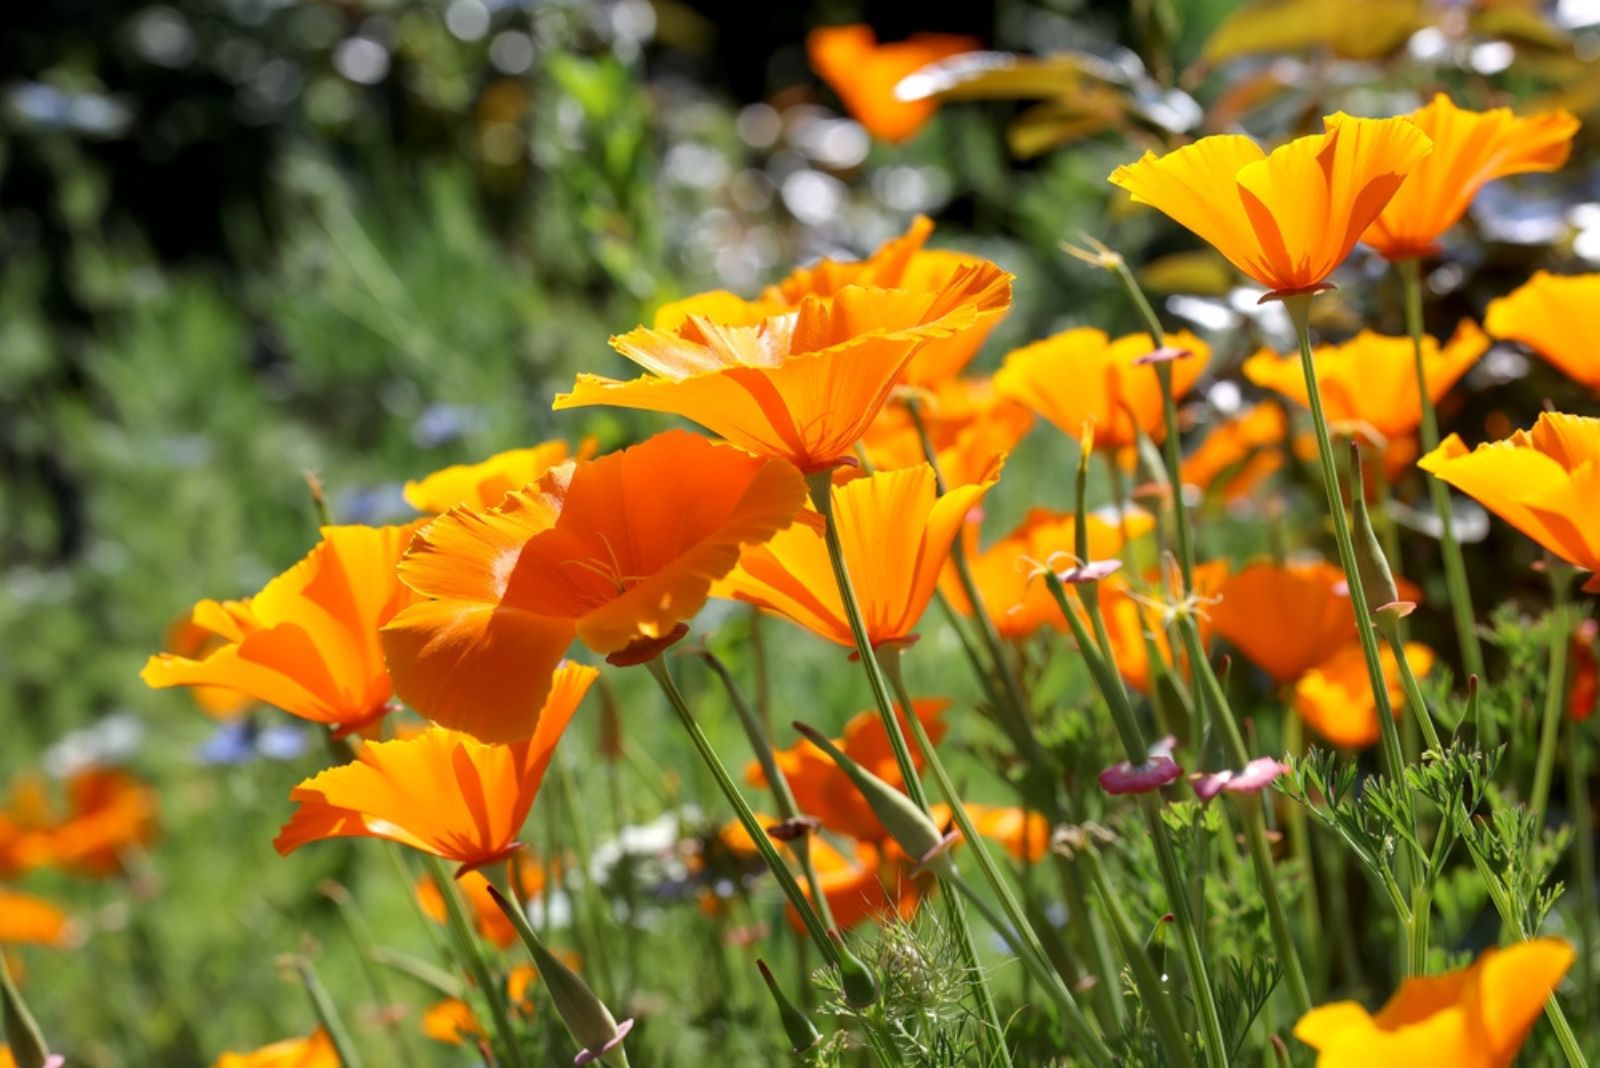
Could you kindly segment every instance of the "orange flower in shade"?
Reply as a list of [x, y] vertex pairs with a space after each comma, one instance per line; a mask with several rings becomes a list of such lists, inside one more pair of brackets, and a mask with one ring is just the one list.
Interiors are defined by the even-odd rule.
[[[887, 832], [846, 775], [819, 749], [803, 739], [790, 748], [774, 751], [775, 760], [790, 786], [800, 813], [820, 819], [825, 830], [866, 842], [881, 843], [887, 839]], [[850, 757], [889, 784], [903, 789], [904, 783], [878, 711], [862, 711], [848, 720], [842, 736], [832, 741]], [[936, 745], [947, 730], [940, 716], [951, 702], [940, 699], [921, 699], [913, 701], [913, 710]], [[768, 783], [758, 761], [750, 761], [744, 775], [753, 786], [764, 786]], [[903, 708], [896, 707], [903, 732], [910, 733]], [[920, 770], [923, 763], [920, 752], [912, 749], [912, 763]]]
[[[1378, 742], [1380, 727], [1363, 651], [1358, 643], [1351, 643], [1334, 653], [1328, 660], [1306, 672], [1293, 687], [1292, 700], [1295, 712], [1330, 743], [1338, 747], [1363, 748]], [[1404, 698], [1397, 662], [1392, 649], [1385, 644], [1381, 653], [1389, 700], [1396, 718], [1400, 715]], [[1432, 668], [1435, 656], [1429, 648], [1418, 643], [1406, 643], [1405, 650], [1408, 665], [1417, 677], [1425, 676]]]
[[[811, 857], [836, 927], [846, 930], [868, 921], [879, 921], [895, 917], [906, 919], [913, 915], [921, 899], [921, 892], [916, 879], [902, 865], [886, 863], [884, 849], [866, 842], [851, 842], [847, 853], [821, 838], [812, 838]], [[802, 933], [806, 928], [797, 911], [790, 905], [787, 910], [791, 928]], [[811, 894], [809, 885], [801, 879], [801, 887], [809, 901]]]
[[1593, 342], [1593, 313], [1600, 304], [1600, 273], [1560, 276], [1537, 270], [1530, 280], [1507, 296], [1490, 301], [1485, 321], [1486, 328], [1494, 338], [1521, 342], [1574, 381], [1600, 393], [1600, 351]]
[[936, 288], [883, 288], [848, 285], [827, 296], [803, 296], [792, 310], [773, 311], [763, 318], [729, 294], [714, 294], [670, 329], [641, 328], [611, 340], [615, 349], [651, 373], [627, 382], [580, 374], [571, 393], [557, 396], [555, 409], [608, 405], [678, 414], [759, 455], [786, 458], [807, 473], [845, 463], [914, 356], [929, 339], [949, 339], [976, 329], [984, 316], [1001, 314], [1011, 304], [1010, 276], [985, 261], [973, 261]]
[[1185, 485], [1215, 493], [1230, 504], [1248, 499], [1256, 489], [1282, 467], [1285, 459], [1281, 447], [1288, 434], [1288, 419], [1278, 405], [1263, 403], [1221, 421], [1212, 427], [1201, 442], [1182, 462], [1181, 479]]
[[1584, 722], [1600, 708], [1600, 623], [1591, 618], [1581, 621], [1575, 630], [1571, 651], [1572, 667], [1568, 709], [1569, 717], [1575, 722]]
[[[553, 439], [532, 447], [504, 451], [478, 463], [454, 465], [440, 470], [418, 481], [408, 481], [403, 488], [406, 502], [423, 514], [441, 514], [459, 505], [476, 510], [487, 510], [499, 504], [506, 494], [533, 482], [550, 469], [574, 457], [566, 440]], [[597, 444], [593, 438], [587, 438], [579, 446], [574, 458], [587, 460], [595, 453]]]
[[1568, 943], [1555, 939], [1537, 939], [1485, 951], [1472, 965], [1440, 976], [1406, 979], [1375, 1016], [1356, 1002], [1346, 1001], [1321, 1006], [1301, 1017], [1294, 1029], [1295, 1038], [1318, 1050], [1317, 1068], [1367, 1068], [1379, 1065], [1448, 1065], [1452, 1068], [1510, 1068], [1550, 995], [1572, 963], [1574, 952]]
[[[1032, 863], [1039, 861], [1048, 853], [1052, 828], [1043, 815], [1014, 806], [1000, 806], [966, 802], [965, 808], [979, 834], [998, 843], [1016, 860]], [[930, 814], [934, 823], [942, 829], [954, 829], [950, 806], [940, 803], [930, 804]]]
[[454, 731], [434, 726], [409, 739], [363, 744], [355, 761], [326, 770], [296, 787], [289, 797], [300, 805], [273, 844], [285, 856], [309, 842], [336, 837], [371, 837], [388, 839], [459, 864], [458, 875], [507, 858], [521, 845], [515, 840], [532, 806], [557, 743], [598, 672], [590, 667], [569, 663], [557, 671], [532, 737], [511, 744], [489, 745]]
[[1220, 601], [1208, 608], [1214, 630], [1280, 685], [1294, 682], [1357, 639], [1355, 620], [1342, 569], [1330, 563], [1319, 561], [1283, 564], [1256, 562], [1231, 575], [1217, 591]]
[[[995, 460], [1011, 451], [1034, 424], [1034, 416], [1026, 407], [998, 395], [989, 379], [953, 378], [923, 393], [919, 401], [921, 420], [933, 447], [939, 470], [947, 485], [956, 486], [979, 482]], [[926, 461], [923, 445], [905, 405], [892, 401], [883, 408], [860, 443], [870, 464], [878, 472], [918, 466]]]
[[1433, 150], [1414, 167], [1375, 221], [1368, 227], [1360, 239], [1391, 261], [1431, 254], [1439, 237], [1461, 220], [1479, 190], [1489, 182], [1513, 174], [1555, 170], [1566, 162], [1579, 121], [1563, 109], [1518, 119], [1506, 107], [1477, 112], [1460, 109], [1442, 92], [1408, 117], [1432, 142]]
[[[992, 465], [983, 482], [953, 488], [939, 498], [932, 469], [927, 464], [865, 477], [832, 488], [832, 506], [845, 556], [871, 645], [909, 641], [931, 597], [948, 552], [967, 515], [998, 478], [999, 464]], [[751, 603], [786, 617], [823, 638], [853, 649], [855, 644], [837, 588], [820, 524], [802, 521], [764, 543], [746, 548], [737, 568], [716, 585], [716, 595]]]
[[274, 579], [246, 603], [202, 601], [195, 608], [190, 621], [222, 640], [200, 660], [164, 653], [151, 657], [140, 677], [151, 687], [198, 686], [232, 690], [313, 722], [339, 726], [341, 734], [371, 726], [386, 713], [392, 691], [377, 632], [396, 612], [417, 599], [396, 577], [395, 565], [419, 524], [386, 527], [334, 526], [322, 528], [322, 541], [296, 565]]
[[327, 1033], [319, 1028], [306, 1038], [289, 1039], [268, 1045], [251, 1052], [225, 1052], [211, 1068], [340, 1068], [340, 1059]]
[[420, 534], [400, 565], [400, 581], [431, 600], [405, 609], [384, 629], [383, 640], [398, 694], [429, 719], [492, 742], [527, 736], [547, 695], [551, 674], [576, 634], [590, 649], [617, 659], [646, 660], [681, 636], [685, 622], [703, 606], [710, 585], [735, 564], [741, 546], [762, 541], [789, 524], [806, 499], [805, 481], [788, 463], [757, 458], [684, 431], [670, 431], [626, 450], [556, 468], [486, 512], [454, 508]]
[[1148, 152], [1139, 162], [1116, 169], [1109, 181], [1133, 194], [1134, 201], [1151, 205], [1214, 246], [1241, 271], [1279, 295], [1315, 290], [1343, 262], [1356, 242], [1430, 150], [1429, 138], [1407, 118], [1355, 119], [1336, 114], [1325, 120], [1326, 133], [1298, 138], [1267, 154], [1246, 136], [1213, 135], [1160, 157]]
[[13, 785], [8, 813], [0, 814], [0, 872], [26, 870], [47, 866], [90, 878], [109, 877], [123, 872], [123, 854], [147, 846], [158, 834], [157, 805], [153, 790], [134, 776], [119, 769], [91, 768], [72, 775], [65, 783], [66, 812], [57, 809], [38, 780], [25, 778]]
[[[166, 634], [165, 651], [179, 659], [201, 660], [224, 645], [241, 639], [244, 631], [254, 626], [247, 599], [234, 601], [202, 601], [172, 624]], [[248, 694], [221, 687], [191, 686], [190, 695], [203, 712], [220, 719], [234, 718], [258, 702]]]
[[[1097, 593], [1116, 665], [1125, 682], [1140, 693], [1149, 693], [1152, 681], [1151, 648], [1169, 666], [1176, 664], [1168, 635], [1158, 576], [1147, 576], [1145, 590], [1136, 590], [1126, 576], [1120, 573], [1098, 583]], [[1194, 591], [1202, 606], [1209, 604], [1228, 573], [1227, 561], [1210, 561], [1197, 564], [1194, 570]], [[1211, 625], [1205, 613], [1197, 618], [1202, 641], [1208, 640]], [[1168, 603], [1178, 600], [1177, 589], [1169, 589], [1165, 598]]]
[[[460, 999], [450, 998], [433, 1004], [424, 1011], [420, 1023], [422, 1033], [428, 1038], [444, 1043], [460, 1045], [485, 1039], [488, 1033], [468, 1004]], [[535, 1010], [531, 995], [531, 988], [538, 978], [537, 970], [532, 964], [519, 964], [510, 969], [506, 977], [506, 1001], [514, 1016], [531, 1017]], [[556, 951], [558, 956], [575, 960], [575, 956], [564, 951]]]
[[[1010, 352], [994, 379], [997, 392], [1026, 406], [1076, 440], [1085, 422], [1093, 422], [1095, 447], [1113, 449], [1136, 444], [1136, 429], [1159, 442], [1165, 438], [1162, 389], [1155, 369], [1136, 362], [1155, 351], [1149, 334], [1133, 334], [1114, 340], [1096, 328], [1074, 328]], [[1172, 361], [1173, 388], [1177, 397], [1187, 393], [1204, 371], [1210, 355], [1210, 347], [1193, 335], [1182, 331], [1167, 335], [1167, 347], [1187, 351], [1192, 355]]]
[[[1061, 569], [1067, 565], [1057, 554], [1075, 552], [1076, 517], [1072, 514], [1035, 507], [1018, 526], [981, 553], [969, 551], [969, 567], [982, 600], [1002, 637], [1020, 641], [1045, 626], [1063, 630], [1067, 626], [1037, 567], [1044, 565]], [[1154, 528], [1154, 517], [1142, 510], [1130, 509], [1119, 522], [1091, 513], [1087, 519], [1088, 552], [1091, 560], [1109, 560], [1120, 556], [1128, 539], [1136, 539]], [[971, 615], [971, 605], [950, 567], [941, 578], [941, 586], [955, 611], [965, 616]], [[967, 525], [968, 540], [976, 545], [976, 525]]]
[[921, 32], [904, 41], [880, 44], [870, 26], [862, 24], [817, 28], [807, 36], [807, 54], [813, 70], [833, 89], [849, 112], [876, 138], [897, 143], [913, 137], [935, 114], [938, 102], [931, 100], [906, 101], [896, 97], [896, 86], [907, 76], [944, 58], [980, 49], [980, 42], [971, 37]]
[[1556, 556], [1580, 570], [1592, 573], [1585, 590], [1600, 593], [1600, 529], [1595, 502], [1600, 501], [1600, 418], [1549, 412], [1540, 416], [1531, 431], [1518, 430], [1508, 440], [1480, 445], [1470, 452], [1457, 435], [1452, 435], [1417, 465], [1470, 496]]
[[69, 945], [73, 940], [72, 924], [66, 914], [49, 901], [0, 887], [0, 945], [31, 944], [59, 948]]
[[[457, 886], [473, 917], [474, 925], [480, 935], [499, 948], [507, 949], [519, 939], [513, 925], [489, 894], [489, 880], [480, 873], [474, 871], [462, 874], [457, 881]], [[536, 900], [543, 893], [547, 875], [545, 867], [520, 852], [508, 862], [515, 873], [521, 899]], [[439, 888], [430, 877], [424, 876], [415, 883], [416, 902], [426, 916], [443, 925], [447, 920], [446, 904]]]

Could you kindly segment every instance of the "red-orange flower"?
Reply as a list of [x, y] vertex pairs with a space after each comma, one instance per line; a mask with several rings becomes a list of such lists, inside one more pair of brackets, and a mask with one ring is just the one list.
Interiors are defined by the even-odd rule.
[[211, 1068], [340, 1068], [340, 1058], [327, 1033], [319, 1028], [307, 1037], [280, 1041], [249, 1052], [225, 1052]]
[[[1002, 806], [967, 802], [963, 805], [977, 833], [998, 843], [1016, 860], [1032, 863], [1039, 861], [1048, 853], [1052, 829], [1045, 816], [1016, 806]], [[935, 803], [930, 806], [930, 815], [934, 823], [942, 829], [953, 828], [953, 817], [950, 805]]]
[[574, 455], [565, 439], [555, 439], [542, 442], [535, 446], [502, 452], [476, 463], [454, 465], [435, 472], [420, 480], [408, 481], [404, 488], [405, 500], [421, 513], [440, 514], [458, 506], [484, 511], [499, 504], [506, 494], [529, 484], [551, 469], [572, 458], [587, 459], [595, 453], [597, 444], [593, 438], [583, 440]]
[[1575, 631], [1572, 643], [1572, 679], [1569, 692], [1568, 715], [1575, 722], [1584, 722], [1600, 708], [1600, 622], [1590, 618], [1580, 622]]
[[[513, 924], [489, 894], [490, 881], [478, 871], [463, 873], [455, 882], [473, 918], [474, 926], [481, 936], [501, 949], [506, 949], [518, 941], [518, 934]], [[520, 852], [508, 862], [517, 884], [518, 897], [527, 900], [536, 899], [543, 893], [547, 877], [546, 867]], [[425, 915], [441, 925], [447, 921], [446, 903], [439, 888], [430, 877], [424, 876], [415, 885], [417, 903]]]
[[[1380, 727], [1363, 651], [1358, 643], [1351, 643], [1336, 652], [1325, 662], [1305, 673], [1294, 686], [1293, 706], [1296, 713], [1332, 745], [1359, 749], [1376, 743], [1380, 736]], [[1401, 714], [1404, 697], [1397, 660], [1391, 648], [1386, 645], [1380, 650], [1390, 705], [1397, 719]], [[1422, 678], [1431, 670], [1435, 657], [1429, 647], [1413, 642], [1405, 645], [1406, 661], [1415, 675]]]
[[784, 457], [806, 472], [826, 469], [851, 459], [852, 451], [921, 347], [930, 340], [964, 336], [1010, 306], [1010, 276], [983, 260], [958, 267], [946, 282], [915, 289], [848, 285], [827, 296], [804, 295], [793, 310], [755, 312], [729, 294], [710, 294], [671, 329], [640, 328], [611, 340], [615, 349], [650, 373], [628, 382], [580, 374], [571, 393], [556, 397], [555, 409], [608, 405], [678, 414], [759, 455]]
[[[232, 601], [202, 601], [170, 625], [165, 638], [165, 651], [180, 659], [201, 660], [224, 645], [241, 639], [244, 629], [254, 626], [247, 599]], [[252, 695], [221, 687], [191, 686], [190, 695], [204, 713], [222, 719], [234, 718], [258, 702]]]
[[[867, 842], [851, 842], [847, 851], [835, 847], [823, 839], [814, 838], [811, 845], [811, 857], [836, 927], [845, 931], [864, 922], [911, 917], [920, 903], [921, 891], [917, 881], [905, 866], [886, 862], [884, 848]], [[790, 925], [797, 933], [805, 930], [801, 917], [791, 904], [787, 910]], [[810, 886], [801, 879], [802, 892], [810, 899]]]
[[[943, 497], [937, 496], [932, 468], [925, 465], [864, 477], [832, 488], [832, 505], [845, 557], [872, 646], [910, 639], [933, 593], [947, 553], [967, 514], [998, 478], [998, 465], [993, 465], [982, 483], [951, 488]], [[801, 522], [781, 532], [764, 544], [747, 547], [737, 567], [715, 587], [718, 596], [746, 601], [782, 615], [829, 641], [854, 649], [854, 639], [844, 611], [819, 522]]]
[[1427, 136], [1407, 118], [1355, 119], [1336, 114], [1325, 119], [1326, 133], [1298, 138], [1267, 153], [1244, 135], [1213, 135], [1160, 157], [1149, 151], [1139, 162], [1116, 169], [1109, 181], [1133, 194], [1134, 201], [1151, 205], [1214, 246], [1240, 270], [1276, 293], [1306, 292], [1322, 285], [1432, 147]]
[[1560, 276], [1542, 270], [1509, 295], [1490, 301], [1485, 322], [1487, 330], [1498, 339], [1520, 341], [1567, 376], [1591, 390], [1600, 391], [1600, 351], [1593, 342], [1593, 312], [1600, 304], [1600, 273]]
[[[1010, 452], [1034, 424], [1034, 416], [1026, 407], [996, 393], [991, 380], [953, 378], [919, 395], [919, 414], [946, 485], [957, 486], [981, 481], [997, 458]], [[926, 461], [923, 444], [905, 404], [892, 401], [883, 408], [860, 443], [870, 464], [878, 472], [918, 466]]]
[[362, 744], [355, 761], [326, 770], [296, 787], [289, 796], [300, 805], [273, 844], [285, 856], [309, 842], [337, 837], [385, 838], [459, 864], [458, 874], [507, 858], [520, 846], [516, 839], [534, 802], [556, 744], [598, 672], [590, 667], [569, 663], [557, 671], [531, 737], [507, 744], [484, 744], [467, 735], [435, 726], [409, 739]]
[[943, 58], [977, 50], [981, 44], [971, 37], [921, 32], [904, 41], [880, 44], [873, 30], [863, 23], [814, 29], [807, 37], [807, 52], [812, 68], [833, 89], [852, 116], [877, 138], [898, 143], [915, 135], [934, 115], [938, 104], [932, 100], [901, 100], [896, 94], [896, 87], [905, 77]]
[[[424, 1012], [420, 1024], [422, 1033], [433, 1040], [449, 1044], [462, 1044], [487, 1038], [488, 1033], [470, 1006], [464, 1000], [449, 998], [430, 1005]], [[537, 970], [532, 964], [518, 964], [506, 974], [505, 989], [506, 1003], [515, 1016], [531, 1017], [535, 1010], [530, 990], [538, 978]], [[576, 955], [557, 950], [557, 956], [576, 962]]]
[[742, 546], [763, 541], [791, 522], [806, 497], [805, 481], [788, 463], [757, 458], [684, 431], [670, 431], [623, 451], [557, 468], [487, 512], [454, 508], [420, 534], [400, 565], [401, 581], [430, 600], [398, 613], [382, 634], [399, 696], [434, 721], [494, 742], [526, 736], [547, 693], [551, 672], [576, 636], [597, 653], [647, 658], [677, 638], [679, 626], [701, 609], [711, 583], [733, 566]]
[[108, 877], [123, 872], [123, 856], [130, 850], [146, 847], [158, 834], [157, 805], [154, 790], [126, 771], [109, 768], [91, 768], [72, 775], [65, 783], [66, 809], [63, 813], [52, 803], [41, 782], [28, 776], [13, 783], [7, 813], [0, 813], [0, 874], [48, 866], [91, 878]]
[[1360, 239], [1391, 261], [1422, 256], [1432, 253], [1439, 237], [1461, 220], [1479, 190], [1490, 181], [1513, 174], [1555, 170], [1566, 162], [1579, 121], [1563, 109], [1519, 118], [1506, 107], [1476, 112], [1459, 108], [1441, 92], [1408, 117], [1432, 142], [1433, 150], [1412, 169], [1376, 220], [1365, 231]]
[[[1010, 352], [994, 379], [997, 392], [1030, 408], [1076, 441], [1085, 423], [1093, 423], [1096, 448], [1116, 449], [1136, 444], [1138, 430], [1159, 443], [1165, 436], [1163, 393], [1156, 369], [1138, 362], [1156, 349], [1149, 334], [1132, 334], [1114, 340], [1096, 328], [1073, 328]], [[1174, 395], [1186, 394], [1204, 371], [1210, 355], [1209, 346], [1193, 335], [1182, 331], [1167, 335], [1167, 346], [1191, 354], [1171, 362]]]
[[385, 714], [392, 691], [377, 630], [416, 598], [396, 577], [395, 564], [418, 525], [383, 527], [325, 526], [320, 543], [300, 562], [271, 581], [247, 603], [203, 601], [196, 605], [190, 621], [220, 639], [220, 643], [200, 660], [164, 653], [151, 657], [140, 676], [150, 687], [197, 686], [227, 689], [276, 706], [296, 716], [349, 731], [367, 727]]
[[1292, 683], [1356, 640], [1355, 618], [1341, 568], [1321, 560], [1281, 565], [1265, 561], [1252, 564], [1230, 576], [1218, 591], [1220, 600], [1208, 609], [1215, 632], [1230, 642], [1242, 654], [1280, 684]]
[[0, 945], [31, 944], [59, 948], [69, 945], [73, 940], [72, 924], [66, 913], [47, 900], [0, 887]]

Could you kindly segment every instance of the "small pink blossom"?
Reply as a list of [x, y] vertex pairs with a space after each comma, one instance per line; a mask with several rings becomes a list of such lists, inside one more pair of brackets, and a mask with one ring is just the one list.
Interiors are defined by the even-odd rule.
[[1194, 793], [1203, 801], [1209, 801], [1222, 792], [1253, 793], [1262, 791], [1280, 775], [1290, 770], [1289, 766], [1271, 757], [1260, 757], [1249, 762], [1239, 771], [1225, 770], [1209, 774], [1197, 774], [1192, 779]]
[[1193, 354], [1192, 350], [1170, 346], [1164, 346], [1149, 353], [1136, 358], [1133, 362], [1135, 366], [1143, 366], [1166, 362], [1170, 362], [1191, 357]]

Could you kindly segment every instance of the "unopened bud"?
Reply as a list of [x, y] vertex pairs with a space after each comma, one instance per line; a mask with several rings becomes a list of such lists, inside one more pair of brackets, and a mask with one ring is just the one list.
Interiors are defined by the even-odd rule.
[[850, 950], [837, 928], [829, 930], [828, 934], [838, 953], [842, 988], [846, 1001], [855, 1008], [866, 1008], [877, 1002], [880, 992], [879, 985], [871, 969]]
[[797, 1054], [805, 1052], [821, 1041], [822, 1035], [809, 1018], [794, 1005], [784, 993], [764, 961], [757, 959], [757, 966], [777, 1007], [781, 1023], [790, 1042], [792, 1052]]
[[1352, 497], [1354, 513], [1354, 553], [1358, 575], [1372, 621], [1381, 626], [1392, 627], [1413, 610], [1414, 603], [1400, 600], [1398, 588], [1374, 527], [1365, 497], [1360, 446], [1352, 439], [1351, 446]]

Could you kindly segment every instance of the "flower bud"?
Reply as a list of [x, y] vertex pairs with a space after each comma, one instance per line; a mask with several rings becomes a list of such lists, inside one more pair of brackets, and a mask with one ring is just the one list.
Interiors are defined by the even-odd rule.
[[1354, 552], [1358, 575], [1372, 621], [1382, 626], [1393, 626], [1415, 608], [1414, 604], [1400, 599], [1398, 588], [1376, 532], [1366, 503], [1359, 444], [1351, 441], [1352, 498], [1354, 515]]
[[763, 960], [757, 959], [757, 966], [777, 1007], [781, 1021], [794, 1053], [799, 1054], [809, 1050], [821, 1040], [821, 1034], [809, 1018], [788, 999]]
[[846, 1001], [855, 1008], [867, 1008], [878, 1000], [880, 992], [879, 985], [871, 969], [850, 950], [839, 931], [835, 928], [827, 932], [838, 952], [842, 988]]

